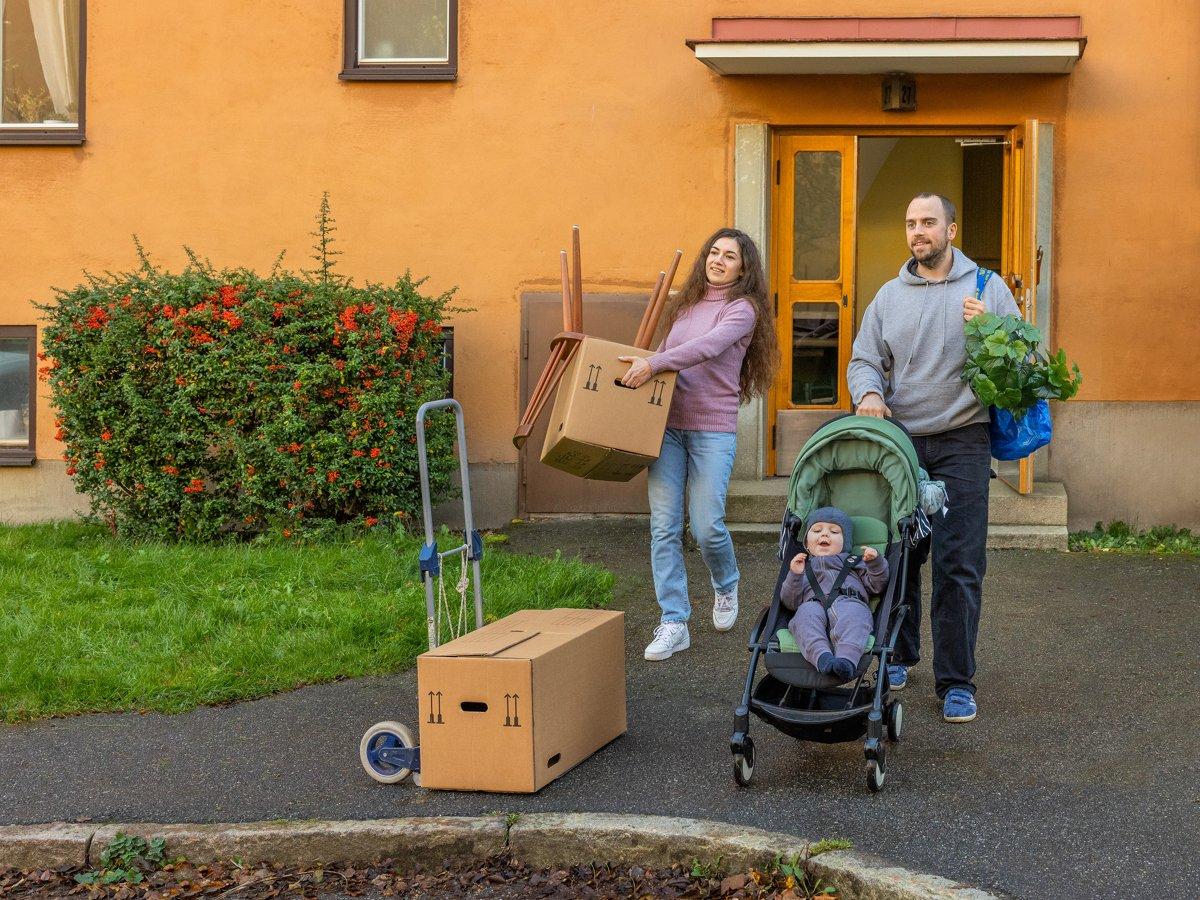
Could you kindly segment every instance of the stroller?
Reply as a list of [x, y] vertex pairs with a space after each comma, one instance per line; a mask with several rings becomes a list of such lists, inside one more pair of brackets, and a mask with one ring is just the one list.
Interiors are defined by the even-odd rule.
[[[887, 665], [908, 607], [902, 603], [909, 549], [930, 532], [928, 517], [920, 505], [924, 475], [907, 431], [894, 420], [848, 415], [832, 419], [814, 433], [797, 457], [790, 480], [788, 502], [779, 541], [781, 568], [771, 604], [761, 612], [749, 638], [750, 664], [731, 739], [734, 779], [742, 788], [750, 785], [755, 765], [754, 744], [749, 734], [749, 713], [793, 738], [833, 744], [865, 738], [866, 779], [869, 790], [877, 793], [884, 785], [886, 756], [885, 728], [889, 741], [899, 742], [903, 727], [903, 705], [889, 690]], [[787, 626], [792, 612], [781, 604], [780, 593], [792, 557], [803, 549], [806, 516], [822, 506], [837, 506], [852, 518], [856, 547], [871, 546], [888, 559], [889, 579], [883, 595], [870, 597], [874, 618], [873, 632], [853, 678], [843, 684], [836, 676], [820, 674], [804, 658]], [[760, 659], [767, 672], [754, 684]]]

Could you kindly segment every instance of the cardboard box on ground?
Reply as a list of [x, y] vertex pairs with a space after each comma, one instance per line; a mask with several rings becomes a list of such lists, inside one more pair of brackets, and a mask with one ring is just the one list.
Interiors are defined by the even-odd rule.
[[619, 361], [619, 356], [646, 356], [646, 351], [633, 346], [587, 337], [580, 344], [569, 361], [556, 395], [541, 455], [542, 463], [575, 475], [593, 480], [628, 481], [653, 462], [660, 453], [677, 373], [665, 372], [655, 376], [639, 388], [632, 389], [620, 384], [620, 378], [628, 371], [629, 363]]
[[421, 785], [430, 788], [520, 793], [535, 792], [573, 767], [627, 730], [623, 613], [603, 610], [522, 610], [419, 656], [417, 666], [420, 713]]

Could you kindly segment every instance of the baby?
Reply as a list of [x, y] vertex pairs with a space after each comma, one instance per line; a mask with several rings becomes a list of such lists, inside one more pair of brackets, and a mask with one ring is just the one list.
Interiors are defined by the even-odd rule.
[[864, 548], [861, 558], [851, 557], [853, 525], [849, 516], [836, 507], [822, 507], [808, 516], [805, 549], [792, 559], [781, 590], [781, 603], [796, 612], [788, 626], [807, 661], [823, 674], [832, 674], [844, 681], [853, 678], [873, 627], [873, 616], [867, 601], [868, 595], [879, 593], [887, 586], [888, 562], [873, 548]]

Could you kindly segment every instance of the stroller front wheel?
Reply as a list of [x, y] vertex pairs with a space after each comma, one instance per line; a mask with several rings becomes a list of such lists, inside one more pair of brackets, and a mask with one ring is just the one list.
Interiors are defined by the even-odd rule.
[[876, 760], [872, 759], [866, 763], [866, 778], [867, 786], [870, 792], [876, 793], [882, 790], [885, 778], [885, 772], [882, 766]]
[[754, 748], [753, 741], [747, 736], [741, 746], [740, 752], [735, 751], [733, 759], [733, 771], [735, 782], [741, 787], [748, 787], [753, 777], [754, 765]]

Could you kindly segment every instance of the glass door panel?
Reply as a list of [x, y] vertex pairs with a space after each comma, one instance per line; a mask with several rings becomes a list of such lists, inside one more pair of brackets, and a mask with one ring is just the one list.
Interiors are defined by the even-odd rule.
[[791, 272], [793, 281], [836, 281], [840, 276], [841, 237], [841, 187], [842, 153], [834, 151], [803, 151], [794, 153], [793, 257]]
[[793, 323], [791, 347], [792, 386], [791, 395], [793, 404], [805, 406], [816, 405], [837, 406], [841, 376], [839, 353], [840, 304], [828, 303], [795, 303], [793, 307]]
[[856, 138], [852, 136], [781, 136], [778, 140], [775, 245], [772, 268], [777, 315], [777, 331], [783, 356], [780, 377], [773, 397], [775, 409], [815, 408], [848, 409], [845, 374], [852, 343], [854, 251], [855, 234]]

